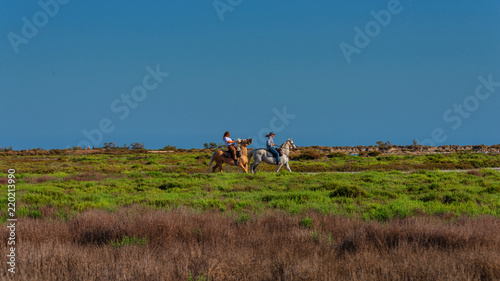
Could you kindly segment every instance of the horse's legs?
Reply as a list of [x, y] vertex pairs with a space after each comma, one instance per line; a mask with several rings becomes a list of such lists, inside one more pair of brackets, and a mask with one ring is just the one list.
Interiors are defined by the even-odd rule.
[[243, 169], [244, 172], [247, 173], [248, 173], [246, 166], [247, 165], [244, 165], [240, 163], [239, 164], [238, 166]]
[[261, 162], [256, 160], [252, 165], [251, 163], [251, 169], [252, 173], [256, 173], [256, 169], [257, 167], [260, 163]]
[[220, 172], [222, 172], [222, 168], [223, 162], [221, 161], [217, 161], [215, 166], [214, 166], [213, 170], [214, 174], [217, 170], [218, 168]]
[[280, 161], [280, 165], [279, 163], [277, 170], [276, 171], [277, 174], [283, 165]]
[[286, 166], [287, 170], [290, 172], [292, 172], [290, 168], [289, 164], [287, 161]]

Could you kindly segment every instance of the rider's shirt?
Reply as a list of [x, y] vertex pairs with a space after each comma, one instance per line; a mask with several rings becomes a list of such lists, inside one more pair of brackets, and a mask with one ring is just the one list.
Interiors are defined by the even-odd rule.
[[267, 145], [267, 147], [273, 147], [273, 142], [274, 144], [273, 139], [273, 137], [269, 137], [266, 143]]
[[227, 146], [235, 145], [233, 144], [235, 143], [228, 143], [228, 141], [232, 141], [232, 139], [228, 137], [224, 137], [224, 141]]

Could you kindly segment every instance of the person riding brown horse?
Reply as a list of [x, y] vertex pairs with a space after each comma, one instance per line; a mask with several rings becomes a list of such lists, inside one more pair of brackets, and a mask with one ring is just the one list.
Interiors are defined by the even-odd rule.
[[237, 152], [235, 146], [236, 142], [231, 139], [230, 136], [230, 132], [228, 131], [226, 131], [223, 136], [223, 140], [225, 143], [231, 156], [234, 161], [235, 165], [239, 165], [237, 158]]
[[[222, 173], [222, 165], [225, 163], [229, 165], [235, 165], [235, 161], [231, 158], [226, 156], [225, 155], [224, 151], [220, 150], [216, 150], [211, 156], [210, 161], [208, 165], [210, 169], [215, 173], [218, 168]], [[235, 142], [239, 147], [241, 151], [241, 155], [238, 159], [238, 166], [243, 169], [244, 173], [248, 173], [248, 152], [246, 147], [254, 141], [250, 138], [250, 139], [239, 140]], [[216, 165], [212, 168], [212, 164], [215, 160]]]

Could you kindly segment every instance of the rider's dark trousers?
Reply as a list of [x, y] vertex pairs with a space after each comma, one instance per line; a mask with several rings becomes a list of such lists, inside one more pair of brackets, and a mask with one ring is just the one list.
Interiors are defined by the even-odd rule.
[[235, 149], [234, 145], [230, 145], [229, 144], [228, 149], [231, 155], [234, 160], [237, 160], [236, 153], [236, 147]]
[[277, 158], [277, 162], [278, 164], [280, 160], [279, 158], [279, 154], [275, 148], [269, 146], [269, 147], [266, 148]]

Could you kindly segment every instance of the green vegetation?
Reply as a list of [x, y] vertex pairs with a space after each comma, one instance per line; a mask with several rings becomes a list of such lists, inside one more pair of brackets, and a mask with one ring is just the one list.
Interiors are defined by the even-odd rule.
[[[172, 150], [160, 151], [164, 153], [148, 153], [141, 149], [127, 150], [116, 150], [110, 149], [95, 153], [91, 153], [80, 150], [68, 152], [64, 150], [53, 150], [46, 152], [55, 154], [39, 155], [9, 155], [7, 151], [0, 155], [0, 165], [4, 171], [14, 166], [18, 172], [24, 174], [46, 175], [56, 173], [62, 173], [70, 175], [82, 172], [98, 172], [106, 175], [136, 172], [141, 173], [206, 173], [208, 169], [208, 164], [212, 151], [208, 149], [196, 150], [181, 150], [174, 147]], [[325, 153], [321, 150], [308, 147], [291, 153], [291, 167], [294, 172], [348, 172], [371, 171], [390, 171], [394, 170], [405, 171], [457, 169], [475, 169], [493, 167], [500, 167], [500, 154], [493, 154], [465, 152], [452, 154], [397, 155], [393, 154], [383, 154], [379, 151], [358, 154], [366, 157], [349, 155], [340, 152]], [[259, 171], [274, 171], [275, 167], [271, 165], [259, 165]], [[226, 171], [238, 171], [238, 169], [223, 166]]]
[[306, 228], [311, 228], [313, 225], [312, 220], [307, 216], [300, 221], [300, 225]]
[[[316, 280], [352, 280], [352, 271], [366, 279], [499, 280], [499, 237], [494, 230], [498, 228], [500, 213], [500, 172], [487, 167], [500, 167], [500, 155], [477, 153], [409, 155], [390, 155], [376, 151], [360, 151], [362, 157], [315, 147], [304, 148], [290, 155], [292, 172], [274, 173], [276, 166], [262, 164], [257, 174], [243, 174], [237, 168], [224, 166], [226, 173], [207, 173], [211, 150], [186, 150], [167, 147], [160, 153], [147, 152], [138, 144], [133, 144], [134, 149], [119, 148], [109, 144], [110, 148], [98, 152], [78, 150], [55, 150], [41, 156], [42, 150], [30, 151], [16, 154], [12, 151], [0, 152], [0, 184], [7, 184], [7, 169], [16, 169], [16, 215], [22, 223], [16, 227], [23, 238], [19, 254], [25, 262], [16, 277], [29, 280], [74, 280], [83, 275], [87, 280], [99, 280], [107, 272], [106, 279], [157, 280], [275, 280], [293, 279]], [[5, 226], [0, 232], [1, 240], [6, 241], [10, 234]], [[0, 210], [0, 222], [6, 224], [7, 208]], [[7, 196], [0, 196], [0, 204], [7, 206]], [[0, 251], [8, 252], [8, 244], [3, 244]], [[477, 168], [469, 171], [437, 171]]]
[[[364, 157], [348, 156], [340, 153], [332, 154], [320, 160], [295, 160], [290, 163], [294, 174], [283, 171], [279, 174], [263, 172], [254, 175], [240, 173], [236, 168], [225, 166], [226, 173], [212, 174], [206, 173], [210, 152], [205, 150], [156, 154], [147, 153], [67, 155], [22, 156], [1, 156], [2, 171], [12, 168], [16, 168], [17, 192], [17, 216], [34, 218], [53, 217], [67, 219], [82, 211], [97, 209], [113, 211], [121, 207], [140, 205], [156, 209], [173, 209], [184, 206], [199, 210], [213, 210], [237, 214], [237, 223], [244, 223], [251, 218], [250, 214], [258, 214], [268, 209], [285, 211], [291, 214], [300, 214], [307, 210], [313, 210], [327, 214], [335, 214], [383, 221], [420, 214], [454, 216], [465, 215], [474, 216], [486, 214], [500, 217], [500, 172], [486, 169], [469, 172], [442, 172], [433, 170], [439, 168], [479, 168], [500, 166], [500, 155], [470, 153]], [[303, 173], [311, 171], [363, 171], [358, 173]], [[272, 171], [276, 166], [260, 165], [259, 171]], [[315, 153], [311, 150], [305, 156], [295, 155], [301, 159], [305, 159]], [[2, 209], [0, 219], [5, 222], [7, 213]], [[0, 197], [0, 204], [7, 205], [7, 197]], [[7, 174], [0, 174], [2, 180], [6, 179]]]
[[120, 240], [116, 239], [109, 242], [109, 246], [110, 245], [114, 248], [125, 247], [123, 246], [137, 245], [142, 246], [148, 244], [149, 240], [149, 239], [145, 237], [143, 238], [139, 238], [135, 236], [131, 237], [125, 236]]

